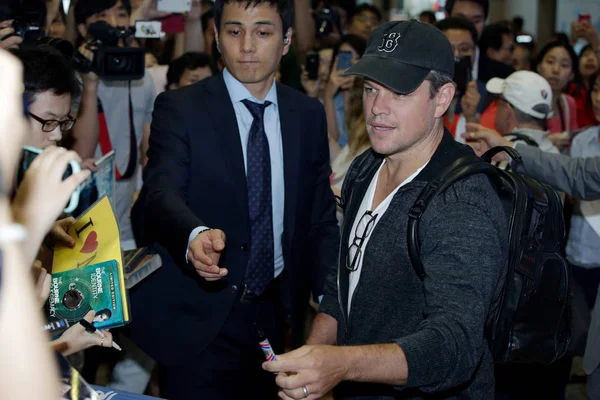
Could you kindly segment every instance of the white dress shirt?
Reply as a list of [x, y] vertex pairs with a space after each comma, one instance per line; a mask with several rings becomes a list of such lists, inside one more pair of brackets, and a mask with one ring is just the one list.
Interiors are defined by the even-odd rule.
[[[264, 101], [260, 101], [253, 96], [244, 85], [229, 73], [227, 69], [223, 69], [223, 75], [224, 81], [235, 112], [241, 142], [245, 169], [247, 173], [247, 144], [250, 130], [253, 120], [251, 113], [241, 101], [246, 99], [261, 104], [267, 101], [273, 103], [265, 108], [264, 119], [264, 126], [269, 145], [271, 165], [271, 176], [274, 248], [274, 278], [282, 272], [284, 265], [282, 250], [282, 242], [284, 211], [284, 170], [282, 136], [279, 114], [275, 80]], [[209, 228], [205, 226], [200, 226], [193, 230], [189, 236], [188, 247], [190, 242], [201, 232]]]
[[[377, 186], [378, 180], [381, 170], [385, 164], [385, 159], [384, 161], [372, 179], [367, 191], [364, 196], [353, 223], [347, 246], [351, 249], [347, 255], [351, 261], [356, 254], [355, 246], [350, 247], [353, 243], [356, 231], [363, 237], [368, 222], [368, 218], [362, 218], [367, 211], [372, 210], [372, 215], [376, 216], [369, 230], [370, 234], [364, 239], [360, 249], [362, 254], [358, 261], [356, 271], [350, 272], [349, 277], [348, 308], [350, 313], [352, 298], [359, 281], [366, 248], [376, 226], [387, 210], [398, 190], [403, 186], [411, 182], [422, 170], [428, 163], [428, 161], [414, 173], [408, 177], [400, 184], [373, 210], [373, 201]], [[360, 222], [361, 226], [357, 227]]]

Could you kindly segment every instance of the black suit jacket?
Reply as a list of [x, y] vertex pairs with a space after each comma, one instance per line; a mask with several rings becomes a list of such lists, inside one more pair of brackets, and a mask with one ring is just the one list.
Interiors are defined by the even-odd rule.
[[[215, 338], [231, 309], [243, 280], [249, 256], [250, 230], [246, 180], [241, 143], [235, 113], [222, 76], [217, 76], [178, 90], [163, 93], [156, 99], [148, 155], [149, 161], [144, 171], [144, 188], [132, 214], [136, 231], [143, 231], [144, 241], [154, 242], [163, 259], [163, 267], [132, 293], [132, 314], [131, 335], [141, 348], [162, 364], [175, 366], [193, 363], [195, 357]], [[282, 299], [298, 345], [302, 334], [304, 314], [310, 290], [316, 296], [321, 295], [327, 270], [338, 261], [339, 231], [335, 215], [335, 200], [329, 184], [330, 168], [325, 113], [319, 102], [283, 85], [276, 85], [283, 146], [285, 192], [284, 221], [282, 243], [285, 268], [282, 274]], [[199, 277], [191, 265], [186, 263], [186, 251], [190, 232], [199, 225], [224, 230], [226, 237], [226, 246], [219, 265], [229, 270], [228, 276], [217, 282], [207, 282]]]
[[501, 79], [505, 79], [515, 71], [513, 67], [497, 61], [491, 59], [486, 56], [482, 53], [480, 56], [478, 70], [478, 81], [486, 83], [491, 79], [496, 77]]

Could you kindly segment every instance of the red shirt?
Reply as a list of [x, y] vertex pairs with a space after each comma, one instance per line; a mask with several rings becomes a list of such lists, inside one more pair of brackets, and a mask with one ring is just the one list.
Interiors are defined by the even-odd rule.
[[588, 97], [588, 90], [583, 85], [573, 82], [568, 85], [567, 92], [575, 101], [577, 120], [580, 129], [590, 126], [594, 126], [598, 123], [595, 118], [593, 111], [593, 109]]

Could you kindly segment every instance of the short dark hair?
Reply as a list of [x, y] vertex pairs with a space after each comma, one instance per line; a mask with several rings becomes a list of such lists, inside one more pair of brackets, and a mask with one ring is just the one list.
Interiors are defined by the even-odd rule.
[[86, 19], [93, 15], [109, 9], [113, 7], [120, 1], [126, 10], [129, 16], [131, 16], [132, 8], [130, 0], [77, 0], [74, 11], [75, 19], [77, 25], [81, 24], [85, 24]]
[[523, 17], [519, 16], [514, 16], [512, 20], [512, 23], [514, 27], [518, 30], [522, 30], [524, 26], [524, 21]]
[[564, 48], [568, 53], [572, 63], [572, 72], [575, 73], [578, 69], [578, 58], [572, 46], [567, 43], [560, 41], [555, 41], [549, 43], [541, 49], [538, 53], [532, 70], [537, 71], [538, 66], [542, 61], [546, 54], [555, 48], [560, 47]]
[[430, 82], [429, 92], [430, 96], [430, 99], [433, 99], [436, 95], [441, 87], [449, 83], [453, 83], [454, 85], [453, 77], [444, 73], [432, 70], [425, 79], [425, 80]]
[[459, 16], [457, 17], [450, 17], [440, 21], [436, 23], [436, 27], [443, 32], [453, 29], [458, 30], [464, 30], [469, 32], [473, 40], [473, 44], [477, 44], [478, 38], [478, 33], [473, 23], [463, 17]]
[[224, 5], [231, 3], [236, 3], [245, 4], [247, 8], [256, 6], [262, 4], [266, 4], [272, 7], [276, 7], [282, 21], [283, 32], [284, 38], [289, 28], [292, 26], [293, 12], [288, 0], [216, 0], [214, 6], [214, 21], [217, 31], [220, 32], [220, 28]]
[[167, 88], [172, 84], [177, 84], [183, 75], [186, 69], [192, 70], [204, 67], [210, 67], [210, 58], [207, 54], [194, 52], [188, 52], [174, 60], [169, 65], [167, 76]]
[[203, 30], [204, 30], [205, 32], [208, 27], [208, 23], [210, 19], [214, 19], [214, 11], [215, 10], [211, 9], [202, 14], [201, 18], [201, 22]]
[[425, 17], [429, 19], [430, 23], [435, 24], [437, 20], [436, 16], [434, 12], [430, 10], [425, 10], [420, 13], [419, 16], [421, 18]]
[[513, 35], [513, 31], [504, 24], [498, 23], [494, 23], [486, 26], [483, 31], [480, 38], [479, 43], [479, 47], [482, 54], [485, 55], [488, 49], [501, 50], [503, 43], [503, 35]]
[[570, 43], [569, 36], [564, 32], [554, 32], [553, 35], [556, 38], [555, 41], [560, 41], [568, 44]]
[[[332, 60], [335, 60], [340, 51], [341, 45], [345, 43], [349, 44], [356, 52], [361, 58], [366, 50], [367, 42], [363, 37], [357, 35], [351, 34], [347, 35], [343, 36], [341, 40], [338, 44], [333, 47]], [[333, 69], [334, 63], [333, 61], [330, 66], [330, 74]]]
[[489, 0], [447, 0], [446, 2], [445, 9], [447, 10], [448, 14], [451, 14], [454, 7], [455, 3], [460, 2], [464, 2], [469, 1], [467, 2], [475, 3], [479, 5], [483, 8], [484, 12], [484, 18], [487, 19], [489, 12]]
[[542, 130], [546, 130], [547, 126], [546, 119], [537, 118], [527, 114], [518, 109], [510, 104], [515, 113], [515, 117], [516, 121], [520, 124], [534, 124], [538, 126]]
[[37, 94], [49, 91], [57, 96], [68, 94], [73, 98], [79, 96], [81, 89], [70, 60], [62, 53], [50, 45], [37, 45], [31, 44], [12, 51], [20, 60], [23, 65], [23, 70], [25, 93], [30, 102], [34, 101]]
[[353, 11], [349, 18], [350, 21], [356, 16], [361, 13], [365, 11], [371, 12], [371, 13], [375, 14], [379, 22], [381, 22], [382, 18], [382, 14], [378, 8], [374, 6], [369, 4], [363, 3], [356, 7]]

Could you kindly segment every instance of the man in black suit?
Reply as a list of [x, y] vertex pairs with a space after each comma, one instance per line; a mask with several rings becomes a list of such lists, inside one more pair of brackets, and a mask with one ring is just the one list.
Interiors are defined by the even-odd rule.
[[160, 364], [161, 396], [170, 399], [276, 398], [274, 376], [260, 369], [264, 360], [256, 333], [256, 326], [264, 330], [278, 352], [283, 350], [279, 318], [291, 325], [294, 345], [301, 345], [304, 319], [310, 290], [317, 299], [321, 294], [327, 268], [336, 263], [339, 241], [334, 198], [329, 185], [330, 172], [325, 113], [320, 103], [284, 86], [276, 84], [274, 78], [281, 57], [288, 52], [292, 37], [291, 12], [287, 0], [230, 1], [217, 0], [215, 6], [215, 36], [226, 67], [222, 76], [208, 78], [196, 84], [162, 94], [156, 100], [143, 192], [134, 212], [143, 226], [145, 240], [155, 241], [163, 259], [163, 267], [132, 294], [132, 314], [136, 316], [131, 328], [132, 339]]

